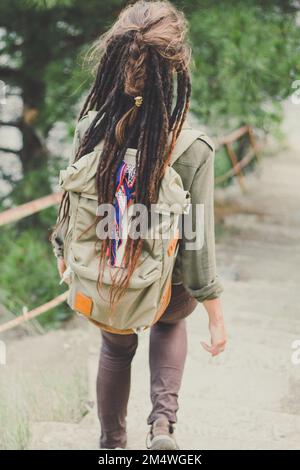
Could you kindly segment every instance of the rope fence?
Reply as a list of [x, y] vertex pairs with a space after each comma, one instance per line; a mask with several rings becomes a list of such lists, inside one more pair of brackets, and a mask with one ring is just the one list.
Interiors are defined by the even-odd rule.
[[9, 223], [15, 222], [23, 218], [38, 212], [59, 203], [61, 198], [61, 192], [57, 192], [50, 195], [43, 197], [4, 211], [0, 215], [0, 227]]
[[1, 325], [0, 326], [0, 334], [22, 324], [23, 323], [36, 317], [63, 303], [68, 297], [68, 291], [67, 291], [42, 305], [28, 312], [26, 312], [22, 315]]

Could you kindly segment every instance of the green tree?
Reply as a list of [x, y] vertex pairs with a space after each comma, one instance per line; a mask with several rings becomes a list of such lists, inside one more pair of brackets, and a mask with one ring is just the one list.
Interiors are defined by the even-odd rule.
[[292, 93], [292, 83], [300, 75], [300, 30], [297, 18], [297, 6], [295, 2], [279, 1], [268, 1], [264, 2], [248, 1], [223, 2], [212, 0], [208, 2], [196, 0], [192, 5], [186, 2], [187, 12], [190, 18], [190, 28], [194, 62], [192, 110], [201, 120], [219, 130], [234, 128], [245, 122], [264, 130], [268, 131], [281, 120], [281, 101]]
[[89, 84], [89, 76], [83, 75], [78, 59], [80, 52], [103, 31], [108, 21], [116, 15], [122, 2], [113, 0], [108, 3], [95, 0], [83, 1], [68, 1], [2, 0], [0, 4], [0, 53], [2, 57], [0, 68], [0, 79], [7, 84], [7, 95], [18, 94], [22, 101], [22, 112], [11, 121], [1, 121], [1, 126], [13, 126], [20, 131], [22, 139], [21, 149], [12, 149], [1, 143], [0, 151], [17, 154], [21, 163], [23, 178], [15, 187], [12, 195], [15, 202], [20, 203], [51, 192], [48, 169], [49, 159], [49, 152], [45, 143], [49, 133], [57, 121], [69, 122], [74, 118], [75, 107], [84, 90]]

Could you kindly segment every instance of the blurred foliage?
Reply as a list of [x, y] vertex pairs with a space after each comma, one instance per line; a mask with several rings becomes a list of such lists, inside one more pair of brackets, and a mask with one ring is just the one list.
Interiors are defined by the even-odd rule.
[[[215, 160], [215, 178], [216, 178], [226, 173], [232, 168], [230, 160], [228, 157], [225, 147], [221, 147], [216, 153]], [[228, 185], [229, 180], [228, 179], [225, 183], [221, 182], [218, 186], [222, 187]]]
[[[0, 77], [8, 86], [8, 91], [20, 96], [23, 105], [19, 116], [12, 116], [12, 123], [22, 135], [23, 147], [17, 154], [22, 166], [22, 175], [12, 186], [12, 191], [4, 203], [5, 207], [27, 201], [49, 193], [58, 170], [57, 161], [49, 152], [46, 145], [49, 134], [59, 121], [66, 124], [70, 141], [74, 130], [74, 121], [80, 104], [91, 84], [92, 76], [82, 66], [82, 60], [89, 45], [110, 26], [120, 11], [129, 2], [118, 0], [104, 2], [97, 0], [0, 0]], [[300, 44], [300, 30], [297, 15], [300, 2], [287, 0], [261, 1], [178, 0], [173, 2], [187, 14], [190, 26], [190, 40], [193, 52], [191, 110], [203, 124], [209, 125], [212, 135], [220, 134], [246, 123], [268, 132], [273, 131], [281, 120], [281, 103], [292, 91], [292, 83], [300, 74], [299, 48]], [[59, 288], [55, 261], [48, 240], [49, 231], [56, 218], [56, 208], [51, 208], [35, 216], [26, 218], [18, 224], [1, 229], [0, 240], [1, 269], [1, 302], [17, 315], [24, 304], [30, 309], [49, 300], [65, 290], [63, 286]], [[42, 316], [41, 321], [55, 323], [71, 313], [65, 305]], [[231, 167], [225, 150], [219, 150], [216, 160], [216, 176], [223, 174]]]
[[190, 19], [191, 36], [195, 66], [193, 77], [193, 98], [192, 111], [213, 128], [228, 130], [246, 123], [267, 131], [273, 130], [281, 119], [281, 102], [292, 93], [292, 82], [300, 75], [300, 29], [297, 23], [294, 10], [287, 9], [287, 2], [260, 2], [250, 1], [221, 2], [213, 1], [208, 2], [193, 2]]
[[108, 3], [104, 3], [97, 0], [82, 1], [63, 0], [1, 0], [0, 7], [0, 28], [2, 28], [0, 53], [5, 57], [9, 58], [7, 65], [0, 67], [0, 76], [9, 85], [15, 85], [19, 88], [25, 105], [38, 108], [38, 115], [33, 126], [46, 135], [56, 122], [60, 120], [67, 122], [73, 119], [78, 101], [90, 84], [87, 72], [82, 70], [79, 58], [91, 41], [95, 40], [117, 13], [115, 10], [122, 2], [118, 0], [113, 0]]
[[[50, 245], [47, 239], [48, 234], [33, 225], [20, 233], [15, 227], [8, 226], [1, 230], [0, 243], [1, 273], [0, 302], [14, 315], [21, 315], [23, 306], [30, 310], [50, 300], [66, 290], [66, 285], [59, 286], [59, 277], [57, 272], [56, 265]], [[47, 325], [53, 327], [59, 326], [60, 322], [69, 317], [72, 313], [68, 306], [64, 303], [40, 316], [38, 319], [42, 325]], [[54, 218], [53, 209], [48, 217]], [[46, 217], [47, 210], [42, 213]]]

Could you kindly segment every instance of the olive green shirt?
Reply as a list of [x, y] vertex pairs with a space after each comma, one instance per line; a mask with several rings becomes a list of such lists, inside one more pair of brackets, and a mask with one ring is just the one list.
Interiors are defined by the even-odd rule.
[[[203, 203], [204, 211], [204, 238], [201, 248], [189, 250], [185, 245], [194, 239], [186, 239], [182, 230], [182, 236], [179, 240], [179, 246], [172, 276], [172, 284], [183, 284], [192, 296], [200, 302], [218, 297], [223, 290], [222, 286], [216, 271], [215, 246], [214, 207], [214, 164], [215, 150], [212, 141], [205, 135], [193, 142], [185, 152], [181, 154], [172, 166], [182, 178], [184, 189], [189, 191], [191, 196], [192, 230], [196, 229], [196, 213], [194, 205]], [[69, 161], [70, 165], [73, 161], [78, 147], [85, 132], [89, 125], [89, 120], [87, 114], [78, 123], [75, 130], [71, 155]], [[51, 240], [55, 256], [63, 256], [63, 242], [67, 223], [53, 233]]]

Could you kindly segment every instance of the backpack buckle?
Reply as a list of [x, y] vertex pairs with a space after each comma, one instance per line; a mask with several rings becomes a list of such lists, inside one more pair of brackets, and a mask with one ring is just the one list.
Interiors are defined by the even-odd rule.
[[139, 335], [140, 335], [146, 331], [148, 330], [148, 326], [144, 326], [140, 327], [135, 327], [137, 328], [132, 327], [132, 329], [134, 332], [135, 333]]

